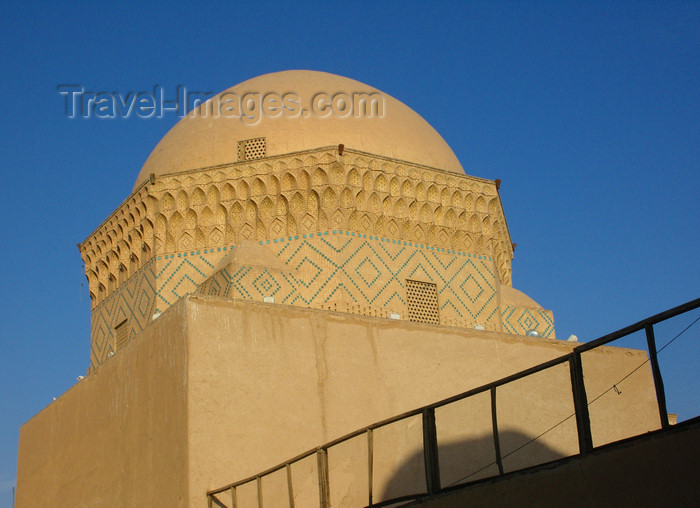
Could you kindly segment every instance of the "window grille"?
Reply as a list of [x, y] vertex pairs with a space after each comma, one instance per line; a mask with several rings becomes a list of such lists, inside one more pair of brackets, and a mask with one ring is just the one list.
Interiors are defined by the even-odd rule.
[[259, 159], [266, 156], [266, 139], [263, 137], [239, 141], [238, 144], [238, 161]]
[[432, 283], [410, 280], [406, 280], [407, 295], [408, 317], [409, 321], [439, 324], [438, 300], [436, 284]]
[[118, 350], [124, 346], [125, 346], [128, 341], [129, 336], [128, 331], [128, 320], [124, 320], [119, 324], [115, 327], [115, 343], [116, 347], [115, 350]]

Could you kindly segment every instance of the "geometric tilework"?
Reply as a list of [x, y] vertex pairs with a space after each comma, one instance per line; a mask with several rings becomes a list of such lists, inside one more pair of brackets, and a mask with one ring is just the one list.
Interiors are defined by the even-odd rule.
[[224, 249], [218, 250], [212, 249], [203, 251], [193, 251], [176, 254], [167, 255], [158, 260], [158, 272], [156, 278], [157, 287], [156, 296], [156, 312], [162, 312], [185, 295], [196, 291], [199, 285], [211, 275], [217, 262], [228, 252]]
[[92, 310], [91, 337], [91, 367], [94, 367], [106, 359], [109, 354], [115, 352], [115, 327], [127, 319], [127, 336], [129, 340], [143, 329], [152, 317], [155, 300], [155, 284], [154, 261], [152, 260], [126, 281], [112, 294]]
[[523, 335], [530, 330], [536, 330], [542, 338], [555, 339], [553, 316], [552, 311], [521, 306], [505, 305], [501, 312], [503, 328], [503, 331], [507, 333]]
[[264, 246], [271, 249], [286, 266], [288, 270], [277, 270], [246, 266], [229, 266], [210, 278], [198, 292], [237, 298], [261, 300], [266, 296], [273, 296], [278, 303], [330, 309], [385, 317], [395, 311], [407, 319], [406, 294], [406, 279], [418, 280], [437, 284], [441, 323], [456, 326], [471, 326], [481, 324], [487, 329], [500, 330], [496, 293], [496, 275], [493, 259], [446, 249], [345, 231], [332, 230], [261, 242]]
[[[459, 326], [473, 326], [477, 323], [483, 324], [487, 329], [498, 330], [496, 291], [496, 277], [493, 260], [485, 257], [435, 247], [351, 232], [334, 230], [297, 239], [293, 242], [277, 242], [277, 255], [289, 266], [309, 269], [308, 281], [313, 283], [305, 297], [316, 302], [325, 303], [336, 301], [385, 309], [385, 314], [396, 312], [407, 320], [406, 280], [415, 280], [437, 284], [441, 323]], [[282, 298], [293, 304], [295, 299], [305, 299], [300, 291]], [[474, 286], [462, 283], [466, 279], [477, 281]]]

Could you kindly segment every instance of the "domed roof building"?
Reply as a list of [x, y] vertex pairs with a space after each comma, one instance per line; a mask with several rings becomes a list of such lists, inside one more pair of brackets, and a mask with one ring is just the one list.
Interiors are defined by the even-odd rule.
[[[510, 285], [513, 250], [496, 181], [466, 175], [449, 146], [416, 112], [379, 90], [346, 78], [313, 71], [285, 71], [254, 78], [209, 99], [175, 125], [154, 150], [139, 173], [132, 194], [79, 246], [90, 288], [92, 320], [89, 373], [21, 428], [18, 458], [17, 507], [44, 506], [128, 506], [201, 507], [264, 506], [367, 506], [415, 494], [576, 454], [581, 449], [571, 389], [572, 367], [557, 362], [576, 345], [554, 339], [553, 314]], [[581, 359], [589, 388], [606, 387], [610, 394], [590, 409], [597, 444], [606, 443], [659, 427], [653, 378], [638, 368], [647, 359], [644, 351], [598, 347]], [[458, 401], [430, 410], [424, 408], [551, 360], [555, 366], [509, 383]], [[631, 371], [639, 372], [615, 395], [609, 385]], [[312, 454], [262, 475], [256, 474], [310, 449]], [[413, 415], [372, 430], [374, 424], [408, 412]], [[366, 427], [348, 442], [337, 439]], [[251, 477], [235, 490], [230, 482]]]
[[93, 304], [91, 366], [99, 364], [181, 297], [193, 292], [377, 316], [518, 334], [534, 331], [542, 337], [554, 338], [552, 315], [511, 286], [512, 246], [498, 192], [498, 182], [465, 175], [459, 161], [440, 135], [417, 113], [387, 94], [355, 80], [317, 71], [286, 71], [255, 77], [212, 97], [175, 125], [152, 151], [136, 179], [132, 195], [80, 245]]

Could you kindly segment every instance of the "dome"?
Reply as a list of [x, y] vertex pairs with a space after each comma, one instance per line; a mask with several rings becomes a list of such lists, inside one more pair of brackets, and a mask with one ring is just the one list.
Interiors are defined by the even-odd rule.
[[243, 82], [211, 98], [176, 124], [161, 140], [145, 162], [135, 183], [134, 190], [153, 174], [160, 175], [183, 172], [238, 161], [239, 141], [264, 138], [264, 156], [271, 156], [341, 144], [349, 148], [463, 174], [463, 169], [452, 150], [437, 132], [419, 115], [403, 103], [372, 87], [351, 79], [323, 72], [303, 70], [290, 70], [262, 75]]

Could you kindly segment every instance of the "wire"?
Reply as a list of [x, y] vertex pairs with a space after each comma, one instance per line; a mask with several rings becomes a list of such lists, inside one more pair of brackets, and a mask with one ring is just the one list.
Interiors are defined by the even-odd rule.
[[[575, 416], [574, 412], [537, 436], [506, 454], [501, 456], [501, 460], [513, 454], [537, 440], [546, 434]], [[618, 391], [617, 386], [619, 384], [645, 365], [651, 360], [647, 359], [617, 382], [597, 396], [592, 400], [588, 402], [587, 406], [589, 406], [599, 399], [604, 395], [614, 389]], [[462, 482], [484, 470], [498, 464], [496, 460], [467, 475], [458, 479], [445, 487], [450, 487]], [[672, 339], [665, 344], [664, 346], [657, 350], [657, 356], [672, 343], [681, 336], [695, 324], [700, 320], [700, 315]]]
[[[512, 450], [506, 454], [501, 456], [501, 460], [515, 453], [526, 446], [527, 446], [576, 415], [573, 413], [539, 435], [533, 438], [529, 441], [518, 447]], [[467, 476], [459, 479], [447, 486], [448, 487], [452, 486], [492, 466], [497, 464], [497, 461], [494, 461], [471, 473]]]

